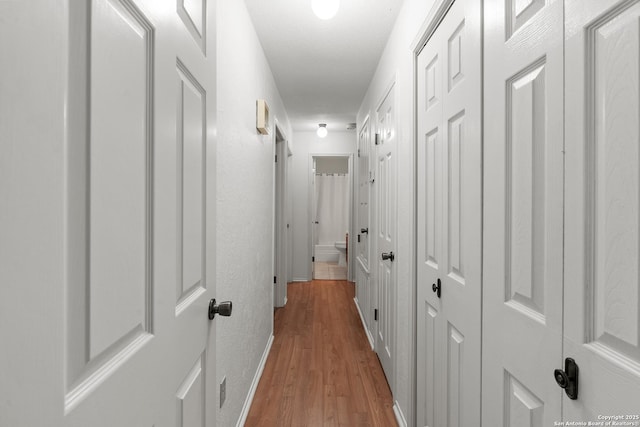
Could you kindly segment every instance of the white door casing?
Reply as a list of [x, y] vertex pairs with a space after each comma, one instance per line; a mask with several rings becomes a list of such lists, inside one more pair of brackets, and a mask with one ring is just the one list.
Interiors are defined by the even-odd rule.
[[565, 194], [564, 357], [573, 358], [579, 367], [578, 400], [571, 400], [563, 393], [563, 418], [567, 421], [602, 421], [604, 416], [621, 416], [615, 421], [640, 423], [640, 323], [639, 316], [640, 196], [640, 136], [638, 128], [640, 109], [639, 97], [640, 47], [639, 17], [640, 5], [637, 1], [587, 0], [566, 0], [565, 67], [565, 133], [566, 155]]
[[[377, 305], [378, 313], [375, 344], [377, 353], [392, 391], [396, 389], [394, 382], [395, 374], [396, 302], [396, 280], [397, 274], [393, 260], [396, 251], [397, 185], [397, 139], [395, 93], [395, 84], [392, 84], [376, 111], [376, 138], [377, 138], [375, 187], [378, 191], [374, 206], [377, 210], [376, 217], [376, 236], [377, 246], [375, 258], [377, 289]], [[389, 254], [392, 258], [384, 260], [381, 254]]]
[[285, 306], [287, 299], [287, 256], [289, 243], [288, 234], [287, 211], [286, 213], [287, 199], [287, 195], [288, 143], [279, 126], [276, 124], [274, 137], [275, 165], [274, 172], [275, 176], [274, 191], [274, 307], [281, 307]]
[[[56, 47], [50, 51], [61, 58], [38, 67], [36, 60], [25, 77], [3, 67], [0, 80], [21, 83], [25, 91], [1, 95], [3, 116], [13, 118], [1, 128], [3, 168], [9, 175], [0, 182], [4, 216], [0, 219], [1, 251], [29, 262], [15, 262], [8, 256], [1, 256], [2, 311], [16, 326], [5, 342], [11, 350], [5, 357], [0, 392], [0, 425], [95, 426], [162, 426], [166, 425], [215, 426], [216, 407], [214, 329], [207, 316], [208, 300], [213, 297], [215, 272], [215, 1], [178, 2], [177, 10], [150, 0], [99, 0], [91, 2], [65, 2], [56, 5], [10, 2], [0, 5], [3, 16], [15, 18], [2, 29], [2, 52], [10, 52], [13, 64], [29, 64], [44, 39]], [[22, 37], [38, 26], [33, 38]], [[30, 277], [28, 294], [24, 292], [25, 279]], [[8, 47], [9, 40], [20, 48]]]
[[[417, 68], [418, 84], [417, 108], [418, 126], [418, 194], [417, 359], [417, 424], [423, 426], [461, 426], [474, 425], [480, 417], [481, 284], [481, 195], [482, 189], [481, 86], [481, 7], [477, 1], [456, 0], [450, 7], [418, 56]], [[434, 288], [440, 283], [440, 297]]]
[[553, 370], [561, 366], [562, 315], [563, 139], [563, 5], [561, 0], [546, 1], [487, 0], [485, 4], [484, 138], [483, 313], [483, 401], [482, 424], [488, 426], [545, 426], [561, 419], [560, 390], [554, 381]]

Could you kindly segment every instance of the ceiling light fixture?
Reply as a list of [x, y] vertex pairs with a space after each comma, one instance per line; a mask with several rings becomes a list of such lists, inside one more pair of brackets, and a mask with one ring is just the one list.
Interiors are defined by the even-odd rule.
[[327, 20], [333, 18], [336, 14], [339, 8], [340, 0], [312, 0], [312, 8], [317, 17], [323, 20]]
[[328, 133], [327, 128], [325, 123], [321, 123], [318, 125], [317, 134], [320, 138], [322, 138], [326, 137]]

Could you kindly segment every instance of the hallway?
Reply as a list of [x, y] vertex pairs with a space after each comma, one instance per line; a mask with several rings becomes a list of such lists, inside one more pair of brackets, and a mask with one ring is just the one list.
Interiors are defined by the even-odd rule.
[[354, 283], [345, 281], [313, 281], [289, 284], [288, 291], [289, 300], [285, 308], [277, 309], [275, 316], [274, 333], [275, 339], [247, 419], [246, 426], [396, 426], [392, 405], [392, 397], [376, 355], [370, 348], [354, 303]]

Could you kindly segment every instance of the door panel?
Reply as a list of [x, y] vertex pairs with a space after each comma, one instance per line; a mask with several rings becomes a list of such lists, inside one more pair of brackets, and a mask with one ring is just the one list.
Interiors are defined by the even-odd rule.
[[369, 265], [369, 230], [370, 224], [369, 212], [370, 170], [370, 152], [371, 140], [368, 118], [363, 125], [358, 137], [358, 185], [359, 189], [358, 198], [359, 203], [358, 222], [360, 229], [366, 229], [366, 232], [360, 232], [360, 242], [358, 246], [358, 255], [366, 269]]
[[[636, 1], [567, 1], [566, 66], [566, 153], [565, 308], [564, 356], [573, 358], [580, 368], [578, 401], [564, 397], [565, 419], [597, 420], [598, 415], [610, 414], [638, 416], [638, 397], [640, 393], [640, 351], [639, 292], [640, 184], [640, 135], [637, 124], [640, 111], [639, 66], [640, 33], [638, 25], [640, 6]], [[629, 418], [633, 423], [640, 420]]]
[[394, 252], [396, 245], [396, 190], [397, 186], [396, 159], [397, 142], [396, 135], [395, 98], [395, 86], [392, 85], [376, 112], [378, 143], [377, 149], [376, 186], [377, 190], [376, 205], [378, 209], [376, 217], [377, 254], [376, 258], [378, 287], [377, 294], [378, 320], [376, 342], [376, 349], [391, 389], [394, 390], [395, 327], [396, 323], [395, 309], [396, 305], [396, 274], [393, 260], [382, 260], [381, 254]]
[[561, 363], [562, 307], [562, 216], [563, 145], [562, 122], [563, 58], [562, 54], [563, 6], [561, 1], [531, 2], [489, 0], [485, 4], [484, 142], [483, 309], [483, 425], [519, 426], [524, 425], [550, 425], [561, 418], [560, 397], [552, 373]]
[[418, 56], [418, 194], [418, 283], [417, 296], [418, 300], [417, 351], [417, 398], [417, 419], [420, 426], [440, 426], [442, 414], [435, 408], [441, 408], [445, 398], [440, 394], [442, 377], [439, 373], [444, 362], [441, 349], [443, 337], [440, 312], [442, 303], [430, 287], [436, 284], [442, 260], [442, 142], [442, 86], [444, 81], [442, 69], [443, 64], [441, 32], [436, 31]]
[[[27, 52], [40, 52], [34, 41], [22, 37], [36, 21], [47, 22], [47, 37], [55, 35], [60, 62], [50, 62], [54, 79], [41, 67], [30, 66], [31, 85], [52, 88], [47, 109], [39, 113], [49, 124], [33, 130], [28, 117], [46, 93], [13, 94], [1, 100], [4, 116], [6, 102], [23, 106], [13, 114], [13, 123], [8, 146], [18, 147], [25, 152], [11, 156], [11, 169], [29, 170], [33, 176], [0, 180], [1, 199], [11, 201], [7, 208], [11, 215], [0, 218], [3, 254], [26, 238], [32, 248], [40, 241], [42, 249], [29, 253], [30, 265], [15, 264], [7, 271], [5, 256], [0, 257], [2, 280], [13, 303], [12, 318], [20, 325], [5, 342], [15, 349], [2, 364], [16, 368], [3, 376], [0, 421], [1, 425], [106, 426], [215, 425], [215, 332], [206, 310], [215, 287], [215, 139], [215, 30], [215, 1], [191, 1], [178, 7], [198, 30], [201, 44], [195, 39], [175, 9], [151, 0], [100, 0], [89, 2], [61, 2], [53, 12], [43, 5], [15, 3], [0, 6], [2, 14], [16, 18], [2, 30], [2, 40], [20, 38], [21, 54], [12, 53], [12, 63], [24, 63]], [[31, 191], [31, 203], [47, 209], [36, 209], [7, 196], [35, 179], [45, 192]], [[27, 277], [29, 270], [50, 269], [47, 280], [31, 280], [32, 296], [21, 295], [19, 277]], [[11, 218], [31, 216], [27, 228]], [[39, 316], [36, 321], [23, 321], [22, 312]], [[40, 166], [32, 161], [39, 152], [46, 156]], [[1, 69], [0, 80], [4, 81], [10, 70]], [[38, 239], [28, 233], [40, 229]], [[34, 400], [42, 410], [33, 411]], [[33, 380], [21, 373], [33, 372]], [[32, 20], [16, 19], [31, 14]], [[15, 227], [20, 233], [6, 233]]]
[[[418, 424], [426, 426], [453, 426], [472, 425], [480, 416], [480, 331], [481, 286], [480, 263], [481, 237], [481, 115], [480, 7], [476, 2], [457, 0], [448, 11], [418, 57], [418, 319], [418, 360], [423, 362], [418, 363]], [[435, 289], [440, 284], [440, 297]]]
[[178, 209], [178, 240], [180, 248], [180, 259], [178, 263], [179, 277], [177, 314], [181, 311], [183, 302], [197, 294], [201, 294], [205, 289], [203, 277], [204, 248], [203, 244], [204, 228], [204, 220], [203, 216], [204, 180], [205, 165], [206, 129], [204, 119], [206, 115], [206, 91], [183, 63], [178, 60], [177, 65], [178, 95], [177, 99], [178, 185], [178, 200], [182, 201]]
[[[92, 42], [90, 108], [90, 144], [84, 180], [88, 183], [88, 228], [86, 236], [88, 257], [86, 291], [89, 298], [88, 318], [84, 320], [89, 326], [88, 335], [89, 361], [94, 360], [104, 351], [121, 340], [129, 342], [150, 330], [148, 298], [151, 284], [148, 267], [152, 262], [149, 249], [152, 241], [149, 200], [153, 190], [148, 159], [153, 148], [149, 131], [152, 94], [150, 90], [154, 66], [146, 59], [153, 56], [151, 26], [148, 20], [133, 4], [127, 2], [99, 1], [91, 9], [91, 38]], [[129, 108], [115, 109], [116, 105], [127, 105]]]
[[368, 337], [373, 344], [374, 331], [373, 318], [374, 310], [369, 268], [370, 262], [370, 247], [369, 230], [374, 228], [371, 226], [370, 203], [370, 165], [371, 137], [369, 121], [367, 117], [358, 135], [358, 214], [357, 229], [358, 235], [356, 273], [356, 298]]

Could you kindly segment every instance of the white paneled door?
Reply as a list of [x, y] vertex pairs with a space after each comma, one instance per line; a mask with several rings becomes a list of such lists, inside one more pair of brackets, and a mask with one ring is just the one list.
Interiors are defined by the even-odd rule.
[[563, 74], [562, 38], [563, 26], [562, 0], [522, 2], [518, 1], [490, 0], [485, 3], [484, 171], [483, 330], [483, 425], [519, 427], [552, 425], [561, 419], [560, 390], [554, 381], [553, 370], [561, 366], [562, 308], [563, 136], [562, 132]]
[[356, 302], [360, 312], [367, 335], [373, 347], [374, 337], [373, 327], [374, 301], [371, 290], [369, 264], [371, 239], [369, 239], [370, 219], [370, 191], [371, 187], [370, 178], [370, 167], [371, 135], [368, 117], [364, 122], [358, 136], [358, 226], [356, 270]]
[[638, 425], [640, 421], [640, 322], [639, 312], [640, 248], [640, 134], [638, 128], [640, 109], [640, 5], [637, 0], [573, 0], [506, 2], [495, 0], [486, 4], [485, 83], [484, 303], [483, 336], [483, 425], [526, 426], [560, 425], [560, 421], [594, 425]]
[[482, 189], [481, 160], [482, 146], [481, 125], [481, 10], [479, 2], [471, 0], [456, 0], [441, 21], [418, 56], [418, 148], [418, 223], [417, 386], [417, 424], [421, 426], [468, 426], [476, 424], [480, 416], [481, 257], [481, 193]]
[[374, 264], [377, 269], [377, 323], [375, 345], [377, 353], [392, 391], [394, 390], [394, 376], [396, 325], [396, 271], [394, 262], [396, 246], [396, 214], [397, 210], [396, 197], [397, 181], [396, 158], [397, 148], [395, 94], [395, 84], [388, 91], [376, 111], [376, 183], [377, 192], [376, 201], [377, 213], [375, 214], [377, 251]]
[[567, 0], [565, 15], [567, 20], [565, 54], [566, 109], [565, 139], [566, 143], [564, 314], [563, 358], [573, 358], [579, 367], [578, 400], [572, 400], [563, 394], [564, 420], [602, 421], [604, 416], [619, 416], [615, 421], [640, 425], [640, 136], [638, 124], [640, 120], [640, 5], [639, 1]]
[[214, 322], [208, 319], [208, 305], [215, 289], [215, 24], [215, 0], [160, 2], [153, 0], [0, 2], [0, 47], [3, 59], [0, 69], [0, 283], [0, 317], [2, 336], [0, 387], [0, 426], [106, 427], [215, 426], [216, 404]]

